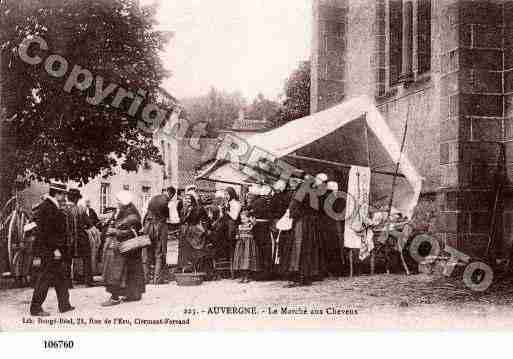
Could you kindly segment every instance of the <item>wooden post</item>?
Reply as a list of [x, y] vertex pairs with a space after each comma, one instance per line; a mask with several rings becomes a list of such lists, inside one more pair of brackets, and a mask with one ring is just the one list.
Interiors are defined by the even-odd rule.
[[[364, 133], [365, 137], [367, 154], [368, 166], [370, 168], [372, 168], [371, 158], [368, 137], [368, 127], [365, 121], [364, 126]], [[375, 270], [375, 253], [374, 248], [373, 248], [370, 253], [370, 274], [374, 276]], [[370, 206], [371, 198], [371, 190], [370, 188], [369, 193], [368, 202]], [[374, 237], [372, 240], [374, 241]]]
[[350, 271], [349, 276], [352, 278], [354, 274], [354, 270], [353, 265], [354, 265], [353, 260], [353, 248], [349, 248], [349, 261]]

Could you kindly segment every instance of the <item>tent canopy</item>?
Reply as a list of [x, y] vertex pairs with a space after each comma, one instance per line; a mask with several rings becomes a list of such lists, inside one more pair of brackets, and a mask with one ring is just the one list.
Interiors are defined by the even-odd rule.
[[[202, 171], [198, 178], [230, 182], [253, 182], [251, 172], [268, 168], [261, 163], [268, 164], [279, 159], [309, 174], [314, 175], [319, 172], [327, 173], [329, 177], [340, 182], [346, 180], [350, 165], [368, 166], [373, 170], [372, 198], [376, 200], [385, 198], [391, 195], [393, 177], [397, 162], [400, 161], [399, 172], [403, 178], [397, 178], [394, 194], [393, 206], [410, 218], [421, 191], [422, 178], [405, 154], [401, 154], [400, 144], [370, 98], [364, 95], [347, 101], [329, 109], [290, 122], [276, 129], [255, 135], [243, 141], [248, 149], [247, 154], [234, 161], [232, 156], [226, 156], [226, 149], [219, 149], [217, 160]], [[280, 173], [268, 170], [267, 174], [272, 173], [279, 179]], [[249, 168], [254, 171], [244, 171]]]

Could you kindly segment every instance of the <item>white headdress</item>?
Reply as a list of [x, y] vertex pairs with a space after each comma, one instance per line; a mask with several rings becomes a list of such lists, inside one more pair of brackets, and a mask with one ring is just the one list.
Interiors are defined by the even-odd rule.
[[336, 192], [338, 191], [338, 183], [334, 181], [329, 181], [326, 186], [326, 189], [331, 191]]
[[328, 176], [324, 173], [318, 173], [315, 177], [316, 182], [323, 183], [327, 181], [328, 180]]
[[284, 191], [286, 187], [286, 182], [284, 180], [280, 179], [273, 184], [273, 188], [278, 191]]

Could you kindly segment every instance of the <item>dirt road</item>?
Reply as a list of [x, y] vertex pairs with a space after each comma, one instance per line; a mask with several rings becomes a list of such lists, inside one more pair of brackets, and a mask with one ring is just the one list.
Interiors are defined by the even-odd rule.
[[251, 329], [258, 328], [278, 329], [285, 328], [399, 328], [419, 329], [424, 328], [490, 328], [497, 329], [513, 327], [513, 294], [477, 295], [461, 289], [446, 281], [423, 275], [408, 276], [400, 275], [377, 275], [352, 278], [331, 279], [315, 283], [312, 287], [284, 288], [284, 282], [252, 282], [248, 284], [240, 284], [232, 279], [208, 282], [196, 287], [180, 287], [174, 283], [159, 286], [149, 285], [142, 301], [106, 308], [98, 305], [108, 297], [102, 287], [87, 288], [77, 287], [71, 291], [71, 301], [77, 308], [73, 313], [58, 314], [54, 291], [50, 292], [45, 308], [53, 315], [43, 322], [28, 315], [31, 289], [12, 289], [0, 291], [0, 325], [3, 330], [87, 330], [102, 329], [125, 330], [163, 330], [205, 328]]

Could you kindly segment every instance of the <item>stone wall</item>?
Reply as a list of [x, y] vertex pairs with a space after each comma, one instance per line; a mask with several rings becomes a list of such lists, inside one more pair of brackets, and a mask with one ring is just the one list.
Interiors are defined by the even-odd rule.
[[344, 98], [345, 72], [345, 54], [347, 22], [348, 0], [313, 0], [313, 27], [311, 67], [311, 109], [312, 113], [323, 110], [341, 102]]
[[[504, 70], [503, 56], [504, 22], [504, 3], [500, 1], [454, 1], [443, 6], [441, 16], [441, 30], [445, 35], [442, 40], [442, 96], [440, 100], [441, 122], [440, 162], [441, 172], [441, 221], [445, 239], [450, 244], [472, 255], [481, 256], [485, 254], [489, 236], [494, 195], [494, 180], [500, 153], [500, 143], [506, 139], [506, 129], [503, 80]], [[499, 226], [499, 237], [503, 230]], [[498, 224], [502, 222], [499, 214]], [[504, 244], [499, 243], [497, 249]]]
[[[513, 1], [485, 0], [448, 0], [431, 2], [431, 71], [415, 78], [412, 83], [391, 86], [389, 79], [389, 24], [388, 0], [348, 2], [345, 7], [346, 21], [344, 46], [330, 56], [340, 56], [345, 65], [342, 92], [345, 99], [362, 94], [375, 97], [378, 107], [397, 137], [401, 138], [406, 120], [408, 120], [408, 134], [406, 138], [406, 152], [425, 178], [423, 189], [424, 194], [436, 193], [439, 203], [437, 232], [442, 240], [470, 254], [482, 257], [485, 253], [490, 229], [495, 177], [500, 156], [500, 144], [504, 143], [509, 179], [513, 174]], [[513, 240], [513, 196], [510, 183], [506, 191], [503, 217], [500, 207], [497, 221], [499, 236], [504, 238], [495, 249], [504, 253]], [[324, 82], [312, 77], [312, 111], [324, 109], [327, 104], [317, 96], [321, 91], [336, 92]], [[319, 47], [322, 0], [314, 3], [314, 42], [312, 58], [322, 58]], [[320, 71], [320, 63], [312, 60], [312, 75]], [[413, 61], [413, 72], [418, 68], [416, 57]], [[413, 53], [417, 45], [415, 35], [413, 41]], [[414, 16], [413, 31], [418, 26]]]

